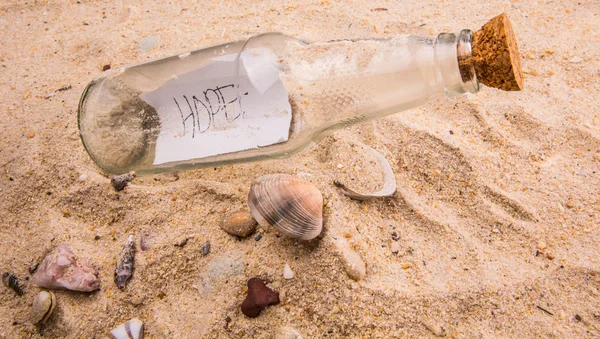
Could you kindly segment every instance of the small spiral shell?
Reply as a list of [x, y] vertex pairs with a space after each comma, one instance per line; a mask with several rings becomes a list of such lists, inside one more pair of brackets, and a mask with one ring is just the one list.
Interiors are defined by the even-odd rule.
[[273, 174], [260, 177], [252, 184], [248, 199], [249, 208], [254, 217], [262, 226], [271, 225], [283, 234], [289, 237], [304, 240], [310, 240], [315, 238], [321, 233], [323, 222], [323, 196], [316, 186], [309, 182], [295, 176], [283, 174]]

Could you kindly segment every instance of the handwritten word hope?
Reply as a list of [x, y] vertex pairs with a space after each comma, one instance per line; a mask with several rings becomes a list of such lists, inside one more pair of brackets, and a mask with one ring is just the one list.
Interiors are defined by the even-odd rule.
[[[192, 139], [197, 133], [201, 134], [217, 127], [223, 127], [244, 116], [244, 112], [242, 108], [241, 97], [239, 94], [239, 85], [230, 84], [225, 86], [220, 86], [213, 89], [208, 89], [202, 92], [202, 96], [199, 99], [195, 94], [190, 98], [184, 94], [182, 99], [173, 98], [178, 109], [182, 120], [184, 136], [187, 129], [191, 127], [192, 131]], [[247, 91], [241, 95], [248, 95]]]

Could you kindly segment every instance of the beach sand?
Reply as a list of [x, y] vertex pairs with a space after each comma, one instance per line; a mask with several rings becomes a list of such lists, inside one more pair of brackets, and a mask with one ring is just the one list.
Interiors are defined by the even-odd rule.
[[[383, 1], [266, 1], [255, 4], [239, 1], [52, 1], [3, 1], [0, 5], [0, 195], [0, 272], [11, 271], [23, 285], [25, 296], [0, 286], [0, 338], [39, 338], [39, 329], [27, 320], [33, 298], [41, 289], [32, 282], [29, 269], [60, 243], [70, 243], [79, 259], [95, 265], [101, 274], [101, 290], [91, 293], [56, 291], [58, 306], [43, 332], [46, 338], [104, 338], [113, 328], [135, 316], [144, 322], [146, 338], [272, 338], [281, 327], [293, 327], [306, 338], [408, 338], [444, 336], [451, 338], [600, 338], [600, 67], [600, 3], [596, 1]], [[77, 128], [77, 105], [84, 86], [106, 66], [124, 66], [276, 30], [312, 41], [411, 34], [427, 36], [467, 28], [476, 29], [501, 12], [508, 12], [519, 41], [525, 75], [525, 91], [508, 93], [484, 87], [479, 94], [436, 100], [422, 107], [337, 132], [292, 158], [136, 178], [124, 191], [116, 192], [84, 151]], [[300, 242], [281, 237], [271, 228], [259, 228], [262, 238], [236, 239], [218, 227], [225, 212], [247, 208], [246, 198], [253, 179], [271, 173], [300, 174], [318, 186], [326, 200], [324, 232], [316, 241]], [[368, 145], [386, 157], [395, 172], [398, 188], [394, 197], [367, 202], [352, 201], [333, 185], [334, 180], [353, 182], [356, 187], [373, 188], [378, 172], [366, 166], [354, 166], [353, 158], [371, 155], [353, 151], [357, 142]], [[258, 275], [280, 292], [281, 304], [269, 307], [258, 317], [250, 320], [239, 311], [247, 291], [246, 280]], [[134, 275], [123, 291], [112, 282], [115, 259], [131, 233], [138, 243]], [[344, 269], [344, 252], [356, 252], [366, 265], [366, 276], [358, 282], [349, 278]], [[139, 41], [151, 36], [158, 40], [152, 48], [144, 52]], [[284, 281], [282, 271], [287, 262], [296, 276]], [[139, 250], [139, 238], [147, 235], [149, 250]], [[209, 240], [211, 253], [203, 257], [201, 248]], [[65, 85], [72, 88], [47, 96]]]

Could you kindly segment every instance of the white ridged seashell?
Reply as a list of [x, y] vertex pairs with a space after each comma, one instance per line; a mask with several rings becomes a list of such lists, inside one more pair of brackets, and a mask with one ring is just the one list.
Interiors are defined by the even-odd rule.
[[144, 327], [142, 321], [136, 318], [134, 318], [122, 324], [110, 332], [110, 338], [115, 339], [142, 339], [143, 337]]
[[321, 233], [323, 221], [323, 197], [317, 187], [311, 183], [295, 176], [284, 174], [273, 174], [260, 177], [252, 184], [248, 199], [249, 208], [254, 217], [263, 227], [270, 225], [286, 236], [303, 240], [310, 240], [315, 238]]

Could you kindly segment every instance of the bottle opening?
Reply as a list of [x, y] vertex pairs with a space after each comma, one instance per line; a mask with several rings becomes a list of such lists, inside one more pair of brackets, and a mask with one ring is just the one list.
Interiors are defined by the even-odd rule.
[[475, 93], [479, 91], [479, 83], [476, 75], [474, 63], [472, 56], [472, 45], [473, 31], [465, 29], [459, 33], [457, 41], [457, 55], [461, 77], [465, 90], [472, 93]]
[[436, 40], [435, 45], [436, 62], [439, 68], [440, 75], [443, 80], [445, 92], [450, 97], [459, 95], [467, 92], [476, 93], [479, 91], [479, 85], [476, 74], [471, 51], [472, 31], [466, 29], [457, 34], [453, 33], [443, 33], [439, 34]]

